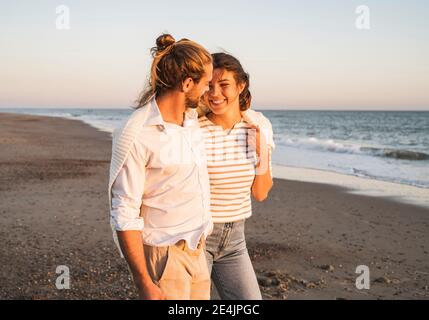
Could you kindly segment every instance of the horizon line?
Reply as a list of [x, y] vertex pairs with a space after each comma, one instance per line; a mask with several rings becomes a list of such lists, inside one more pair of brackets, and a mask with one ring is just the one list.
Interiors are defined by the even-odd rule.
[[[406, 108], [395, 109], [383, 108], [378, 107], [373, 109], [365, 108], [353, 108], [349, 109], [328, 107], [318, 107], [320, 108], [312, 107], [286, 107], [282, 108], [278, 107], [269, 107], [265, 108], [259, 107], [255, 107], [251, 109], [262, 111], [387, 111], [408, 112], [406, 111], [415, 112], [429, 112], [429, 107], [424, 107], [424, 109]], [[0, 110], [3, 109], [74, 109], [105, 110], [131, 110], [135, 108], [135, 106], [117, 107], [60, 107], [30, 107], [26, 106], [14, 107], [0, 106]]]

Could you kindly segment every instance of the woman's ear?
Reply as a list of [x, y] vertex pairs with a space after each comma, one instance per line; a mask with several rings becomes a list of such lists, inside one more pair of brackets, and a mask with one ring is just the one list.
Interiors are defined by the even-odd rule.
[[192, 78], [189, 77], [182, 81], [182, 92], [186, 93], [190, 91], [193, 87], [194, 86], [194, 82]]
[[245, 83], [240, 83], [238, 84], [239, 94], [241, 94], [242, 93], [245, 87]]

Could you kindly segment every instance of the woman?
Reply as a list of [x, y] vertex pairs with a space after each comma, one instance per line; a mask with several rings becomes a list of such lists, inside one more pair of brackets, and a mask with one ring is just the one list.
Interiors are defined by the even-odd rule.
[[213, 58], [213, 77], [208, 91], [203, 98], [209, 112], [198, 119], [203, 132], [207, 156], [211, 196], [211, 209], [214, 225], [213, 233], [206, 239], [206, 254], [213, 281], [222, 299], [247, 300], [262, 299], [255, 273], [247, 250], [244, 232], [245, 219], [251, 217], [251, 194], [258, 201], [265, 200], [272, 185], [270, 158], [271, 149], [273, 146], [271, 124], [262, 114], [249, 110], [251, 99], [249, 88], [249, 77], [237, 59], [227, 53], [214, 53]]

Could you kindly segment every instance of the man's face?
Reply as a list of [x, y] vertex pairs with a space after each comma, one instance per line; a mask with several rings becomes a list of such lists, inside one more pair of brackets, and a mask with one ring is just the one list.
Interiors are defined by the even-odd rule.
[[199, 104], [200, 99], [204, 94], [206, 92], [209, 90], [209, 84], [212, 78], [213, 71], [213, 67], [212, 64], [207, 64], [204, 68], [205, 71], [204, 74], [198, 83], [195, 83], [192, 89], [186, 94], [185, 99], [185, 106], [188, 108], [197, 108]]

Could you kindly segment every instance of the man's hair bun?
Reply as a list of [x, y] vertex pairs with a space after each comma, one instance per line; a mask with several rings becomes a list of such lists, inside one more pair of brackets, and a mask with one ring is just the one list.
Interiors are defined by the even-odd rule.
[[157, 52], [162, 51], [164, 50], [175, 43], [175, 41], [174, 37], [169, 34], [164, 34], [160, 36], [156, 39]]

